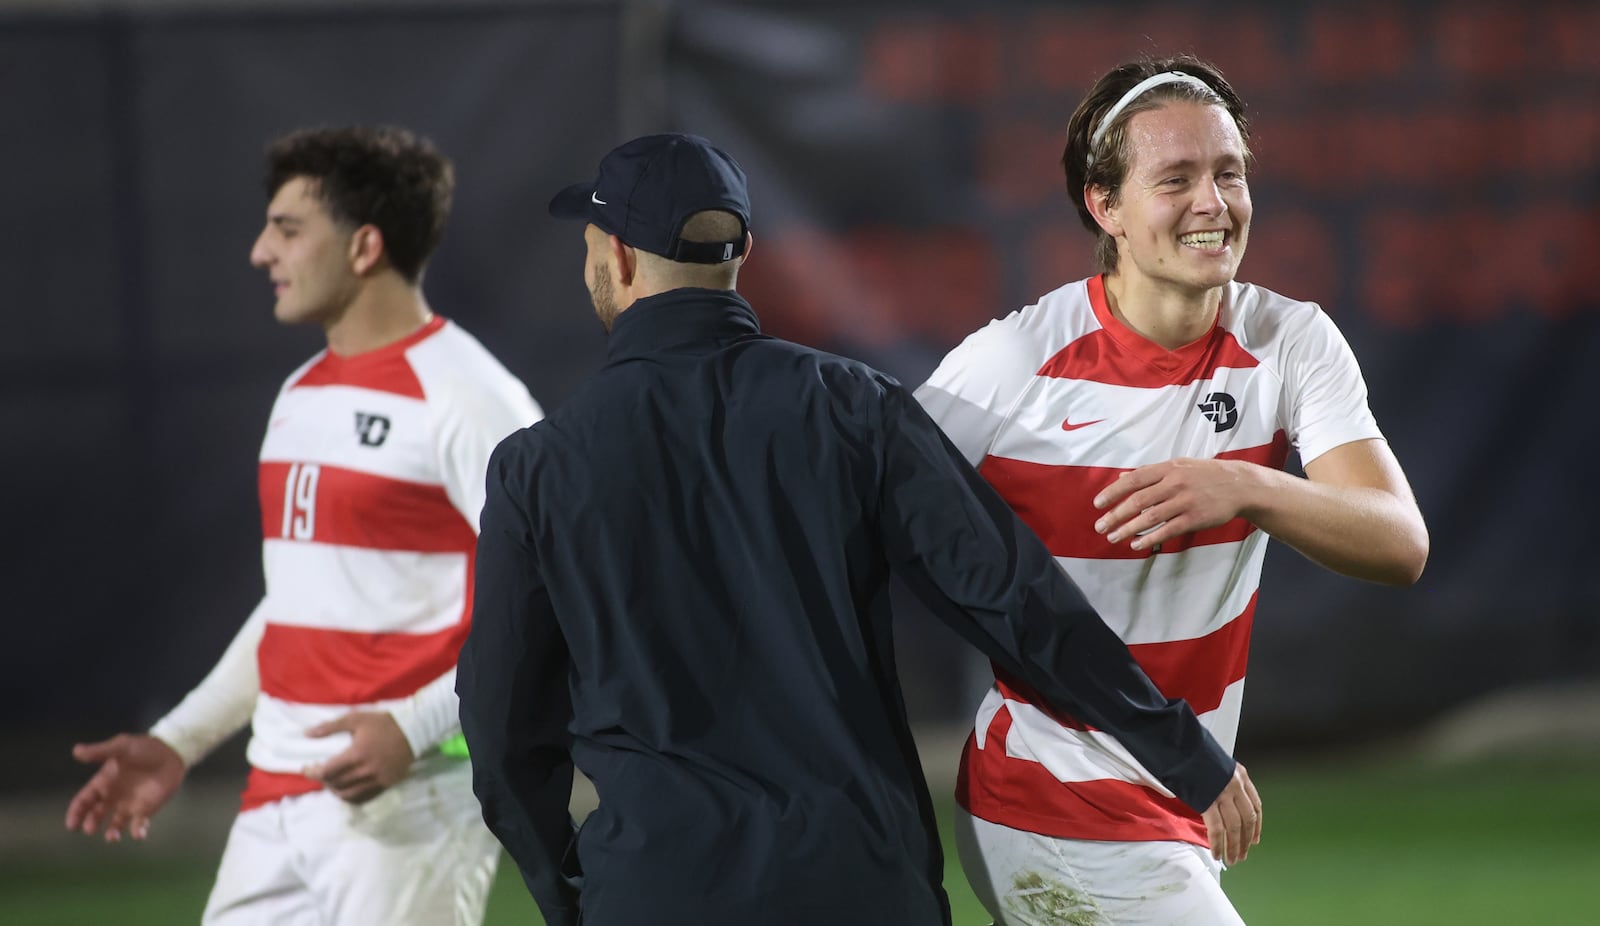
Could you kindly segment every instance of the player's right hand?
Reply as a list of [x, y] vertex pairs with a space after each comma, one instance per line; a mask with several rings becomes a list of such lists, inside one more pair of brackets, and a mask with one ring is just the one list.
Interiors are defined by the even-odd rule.
[[1236, 763], [1232, 778], [1218, 798], [1203, 814], [1213, 857], [1230, 866], [1246, 859], [1250, 845], [1259, 844], [1262, 825], [1262, 805], [1261, 800], [1242, 763]]
[[104, 824], [104, 839], [109, 842], [119, 841], [125, 829], [133, 839], [144, 839], [148, 833], [150, 819], [176, 791], [185, 776], [186, 768], [179, 754], [160, 739], [142, 734], [120, 734], [105, 741], [74, 745], [73, 758], [84, 764], [100, 764], [99, 770], [70, 802], [65, 821], [67, 828], [92, 835]]

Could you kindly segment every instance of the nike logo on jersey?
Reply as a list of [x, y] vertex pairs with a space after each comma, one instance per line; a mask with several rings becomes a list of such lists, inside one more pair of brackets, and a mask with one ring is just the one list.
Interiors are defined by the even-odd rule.
[[1230, 395], [1224, 392], [1211, 392], [1197, 407], [1204, 417], [1213, 424], [1217, 434], [1233, 427], [1237, 424], [1238, 416], [1236, 400]]
[[391, 428], [391, 421], [387, 416], [357, 411], [355, 415], [356, 420], [355, 424], [357, 437], [363, 446], [376, 447], [380, 446], [384, 443]]
[[1103, 422], [1106, 419], [1098, 419], [1076, 423], [1072, 422], [1070, 418], [1063, 421], [1061, 426], [1063, 431], [1072, 431]]
[[608, 204], [607, 201], [599, 199], [596, 192], [591, 192], [591, 201], [596, 204], [604, 205]]

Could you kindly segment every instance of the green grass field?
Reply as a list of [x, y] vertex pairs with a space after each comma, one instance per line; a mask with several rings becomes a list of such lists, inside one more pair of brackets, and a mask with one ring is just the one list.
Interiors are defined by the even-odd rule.
[[[1248, 860], [1225, 877], [1225, 887], [1250, 924], [1447, 926], [1590, 926], [1600, 922], [1600, 762], [1491, 763], [1429, 771], [1420, 767], [1251, 767], [1265, 803], [1265, 837]], [[0, 858], [0, 922], [22, 926], [129, 926], [197, 922], [212, 876], [213, 858], [149, 853], [98, 846]], [[502, 866], [486, 921], [491, 926], [542, 923], [509, 863]], [[946, 881], [954, 904], [956, 926], [981, 926], [989, 921], [966, 885], [950, 849], [947, 805], [943, 811], [949, 868]]]

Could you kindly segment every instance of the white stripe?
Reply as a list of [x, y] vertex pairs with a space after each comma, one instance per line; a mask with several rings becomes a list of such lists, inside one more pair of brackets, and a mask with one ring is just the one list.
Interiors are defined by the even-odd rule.
[[[273, 410], [261, 451], [261, 462], [304, 462], [328, 465], [398, 480], [431, 485], [440, 485], [438, 450], [431, 433], [433, 425], [425, 402], [391, 393], [344, 385], [297, 387], [281, 394]], [[380, 415], [388, 419], [388, 429], [380, 446], [363, 445], [357, 423], [357, 415]]]
[[247, 748], [247, 759], [252, 767], [271, 772], [300, 774], [306, 765], [327, 760], [347, 748], [352, 740], [349, 734], [339, 733], [320, 738], [306, 737], [305, 731], [318, 724], [338, 718], [355, 709], [389, 711], [400, 704], [401, 700], [385, 700], [366, 705], [321, 705], [303, 704], [281, 700], [262, 693], [258, 696], [252, 720], [252, 735]]
[[1128, 644], [1163, 643], [1202, 637], [1215, 631], [1242, 613], [1258, 588], [1269, 534], [1257, 529], [1240, 542], [1193, 547], [1185, 551], [1136, 559], [1089, 559], [1057, 557], [1057, 561], [1112, 630]]
[[[979, 730], [987, 730], [985, 718], [992, 719], [1002, 703], [1013, 719], [1004, 745], [1007, 759], [1040, 763], [1059, 782], [1077, 782], [1109, 779], [1139, 784], [1168, 797], [1174, 796], [1140, 764], [1114, 736], [1103, 731], [1079, 731], [1063, 727], [1038, 708], [1022, 702], [1003, 699], [997, 690], [992, 687], [978, 713]], [[1226, 751], [1233, 751], [1242, 703], [1244, 683], [1242, 679], [1228, 686], [1217, 709], [1199, 715], [1201, 721]]]
[[[990, 449], [992, 455], [1038, 464], [1088, 466], [1128, 469], [1181, 457], [1208, 459], [1224, 452], [1245, 450], [1269, 444], [1279, 429], [1279, 401], [1282, 385], [1275, 372], [1261, 365], [1248, 368], [1225, 368], [1214, 371], [1214, 376], [1187, 384], [1154, 388], [1113, 385], [1084, 380], [1037, 376]], [[1198, 407], [1214, 392], [1226, 393], [1236, 401], [1237, 423], [1220, 433]], [[1063, 424], [1069, 421], [1081, 427], [1064, 431]]]
[[397, 632], [424, 634], [440, 631], [456, 625], [464, 615], [467, 575], [466, 553], [425, 553], [378, 550], [269, 539], [263, 543], [263, 558], [268, 589], [266, 619], [272, 623], [355, 632]]

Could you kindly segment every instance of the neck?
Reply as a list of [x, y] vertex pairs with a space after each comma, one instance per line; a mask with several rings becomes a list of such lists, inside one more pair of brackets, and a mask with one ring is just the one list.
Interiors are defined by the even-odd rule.
[[325, 327], [329, 350], [336, 355], [351, 356], [387, 346], [413, 333], [432, 318], [432, 313], [418, 286], [408, 283], [396, 274], [388, 273], [364, 281], [354, 298], [338, 318]]
[[1215, 326], [1223, 291], [1222, 287], [1196, 291], [1157, 285], [1145, 278], [1112, 272], [1104, 277], [1108, 306], [1115, 317], [1132, 331], [1166, 349], [1173, 350], [1203, 338]]

